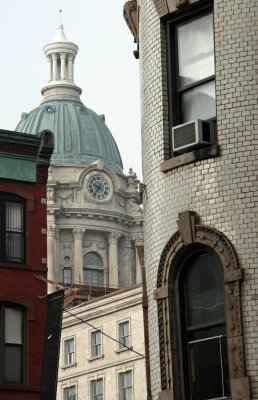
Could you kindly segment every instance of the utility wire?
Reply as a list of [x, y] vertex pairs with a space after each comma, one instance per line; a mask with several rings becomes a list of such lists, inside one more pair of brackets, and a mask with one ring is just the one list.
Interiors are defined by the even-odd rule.
[[130, 347], [119, 341], [110, 336], [102, 331], [91, 324], [87, 322], [81, 318], [67, 310], [67, 309], [62, 310], [64, 311], [70, 315], [76, 318], [80, 321], [86, 324], [102, 334], [103, 335], [116, 342], [124, 347], [125, 347], [138, 355], [141, 355], [139, 356], [144, 357], [144, 355], [132, 349], [132, 347]]

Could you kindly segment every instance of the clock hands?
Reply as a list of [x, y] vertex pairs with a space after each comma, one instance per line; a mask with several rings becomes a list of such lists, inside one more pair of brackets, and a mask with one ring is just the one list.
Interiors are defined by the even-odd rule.
[[104, 187], [104, 185], [99, 181], [95, 181], [93, 184], [94, 188], [96, 188], [95, 193], [98, 194], [99, 192], [100, 190], [100, 192], [103, 191]]

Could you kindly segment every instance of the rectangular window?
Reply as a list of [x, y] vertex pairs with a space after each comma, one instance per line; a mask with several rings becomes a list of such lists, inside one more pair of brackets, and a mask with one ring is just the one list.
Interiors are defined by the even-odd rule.
[[[173, 128], [172, 133], [172, 137], [173, 151], [181, 153], [190, 151], [201, 146], [206, 146], [215, 142], [216, 121], [215, 73], [214, 48], [213, 13], [207, 12], [196, 15], [186, 16], [183, 18], [167, 22], [169, 47], [168, 60], [169, 69], [170, 117], [170, 124]], [[182, 139], [183, 147], [178, 146], [182, 135]], [[199, 120], [204, 122], [195, 125], [194, 122]]]
[[131, 400], [132, 398], [132, 371], [126, 371], [128, 372], [120, 373], [119, 376], [119, 400]]
[[76, 400], [76, 387], [74, 386], [70, 386], [72, 387], [64, 388], [64, 400]]
[[64, 267], [63, 270], [63, 283], [66, 284], [71, 284], [72, 282], [72, 268], [68, 267]]
[[104, 274], [103, 269], [84, 268], [83, 271], [83, 279], [85, 284], [90, 285], [103, 287], [104, 285]]
[[100, 331], [95, 331], [91, 333], [91, 356], [94, 357], [99, 356], [102, 354], [101, 337], [102, 335]]
[[204, 120], [210, 119], [216, 117], [215, 92], [214, 51], [213, 24], [213, 15], [210, 13], [191, 21], [181, 24], [176, 27], [178, 65], [178, 96], [180, 103], [180, 122], [186, 122], [194, 120], [198, 118]]
[[91, 400], [103, 400], [103, 378], [91, 381]]
[[130, 340], [129, 325], [129, 321], [124, 321], [126, 322], [119, 323], [118, 327], [119, 335], [119, 348], [122, 349], [125, 347], [129, 347], [130, 345]]
[[64, 362], [66, 366], [70, 365], [75, 363], [75, 347], [74, 338], [71, 338], [64, 341]]
[[25, 209], [24, 202], [20, 199], [18, 197], [5, 194], [0, 194], [0, 261], [18, 263], [24, 263], [25, 259]]
[[23, 311], [18, 308], [3, 304], [0, 307], [0, 324], [1, 328], [0, 333], [0, 352], [1, 356], [0, 367], [0, 384], [7, 383], [22, 383], [24, 379], [24, 367], [23, 369], [24, 361], [24, 335], [23, 331], [24, 327], [23, 319], [24, 319]]

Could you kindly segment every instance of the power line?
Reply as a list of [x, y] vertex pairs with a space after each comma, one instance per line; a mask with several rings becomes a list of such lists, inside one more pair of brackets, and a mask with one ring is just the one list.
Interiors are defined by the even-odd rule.
[[141, 355], [139, 356], [144, 357], [144, 355], [132, 349], [132, 347], [130, 347], [119, 341], [107, 334], [102, 331], [91, 324], [87, 322], [81, 318], [67, 310], [68, 309], [64, 309], [65, 312], [72, 316], [76, 318], [80, 321], [86, 324], [102, 334], [103, 335], [114, 341], [119, 344], [120, 344], [124, 347], [125, 347], [138, 355]]

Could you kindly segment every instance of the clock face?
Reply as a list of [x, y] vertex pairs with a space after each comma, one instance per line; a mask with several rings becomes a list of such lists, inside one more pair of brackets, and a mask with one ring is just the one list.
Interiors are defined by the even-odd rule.
[[108, 195], [110, 191], [110, 187], [108, 182], [106, 178], [102, 175], [100, 174], [96, 174], [98, 175], [92, 175], [89, 180], [88, 183], [88, 189], [91, 196], [98, 200], [100, 200], [105, 199]]

